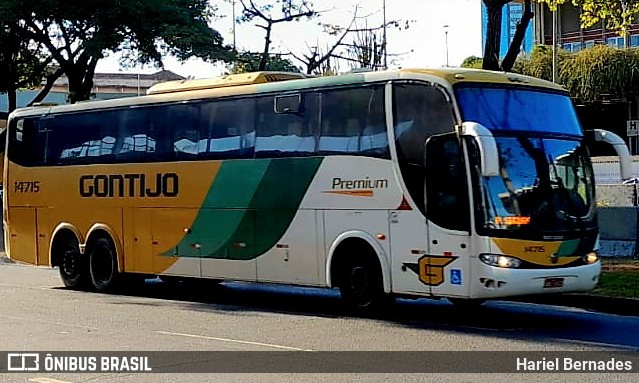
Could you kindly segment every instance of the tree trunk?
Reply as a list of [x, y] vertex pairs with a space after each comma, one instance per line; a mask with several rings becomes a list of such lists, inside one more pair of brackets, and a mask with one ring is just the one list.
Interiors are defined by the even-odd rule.
[[8, 106], [8, 111], [6, 112], [10, 113], [13, 111], [17, 108], [17, 98], [16, 89], [9, 89], [11, 90], [7, 90]]
[[534, 15], [532, 9], [531, 0], [525, 0], [524, 9], [521, 20], [517, 23], [515, 34], [510, 44], [509, 49], [501, 64], [501, 69], [506, 72], [510, 72], [519, 54], [528, 26]]
[[270, 39], [272, 28], [272, 24], [269, 24], [266, 29], [265, 43], [263, 52], [258, 67], [258, 71], [262, 71], [266, 70], [266, 69], [268, 62], [270, 46], [271, 40]]
[[494, 4], [489, 4], [485, 2], [487, 10], [488, 18], [486, 38], [482, 68], [488, 70], [499, 70], [500, 43], [501, 37], [502, 10], [504, 3], [497, 2]]
[[55, 82], [64, 72], [62, 68], [58, 68], [52, 75], [47, 76], [45, 85], [35, 98], [27, 105], [31, 107], [34, 103], [41, 102], [48, 94], [52, 88]]

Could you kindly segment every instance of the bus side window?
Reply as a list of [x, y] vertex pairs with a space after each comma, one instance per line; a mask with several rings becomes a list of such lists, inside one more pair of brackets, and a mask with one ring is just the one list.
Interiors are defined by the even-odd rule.
[[454, 120], [453, 109], [445, 94], [434, 85], [418, 83], [396, 83], [393, 87], [393, 109], [395, 140], [395, 144], [400, 171], [408, 192], [420, 211], [426, 215], [424, 186], [426, 174], [425, 169], [425, 147], [427, 139], [435, 134], [449, 133], [454, 131]]
[[11, 161], [23, 166], [36, 166], [43, 165], [45, 156], [45, 150], [46, 136], [38, 132], [37, 123], [39, 118], [31, 117], [15, 120], [11, 120], [8, 132], [9, 138], [9, 149], [8, 154]]
[[100, 132], [101, 120], [94, 115], [89, 113], [74, 113], [58, 115], [50, 122], [48, 127], [40, 129], [40, 134], [47, 136], [49, 131], [55, 131], [55, 134], [51, 134], [47, 140], [46, 159], [46, 163], [52, 165], [66, 163], [86, 163], [94, 161], [88, 157], [96, 157], [100, 156], [101, 141]]
[[[271, 157], [300, 157], [314, 155], [316, 146], [316, 121], [318, 117], [317, 106], [318, 101], [316, 92], [305, 92], [296, 96], [292, 95], [278, 98], [273, 96], [261, 96], [257, 100], [256, 136], [255, 147], [255, 156], [260, 158]], [[295, 104], [289, 101], [301, 100], [298, 107], [295, 111]], [[287, 99], [291, 105], [287, 107], [284, 103]]]
[[255, 110], [255, 99], [244, 99], [213, 101], [208, 101], [202, 104], [200, 118], [200, 138], [198, 142], [198, 149], [200, 158], [252, 158], [254, 150], [254, 138], [255, 134], [253, 117]]
[[161, 130], [166, 134], [166, 138], [172, 144], [168, 151], [172, 154], [171, 158], [182, 159], [196, 159], [198, 155], [199, 129], [200, 117], [200, 105], [192, 103], [171, 105], [165, 109], [166, 117], [164, 121], [166, 128]]
[[388, 140], [386, 132], [383, 96], [383, 87], [379, 85], [365, 87], [331, 90], [321, 93], [321, 128], [319, 144], [319, 153], [326, 155], [336, 154], [351, 155], [364, 155], [383, 158], [389, 158]]
[[426, 211], [428, 219], [440, 226], [447, 229], [466, 231], [470, 230], [470, 217], [466, 174], [460, 142], [455, 132], [431, 137], [428, 141], [426, 147]]

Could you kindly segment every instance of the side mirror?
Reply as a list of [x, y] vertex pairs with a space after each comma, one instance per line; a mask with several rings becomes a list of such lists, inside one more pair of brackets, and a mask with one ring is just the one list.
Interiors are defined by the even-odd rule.
[[494, 137], [490, 131], [480, 124], [473, 122], [464, 122], [461, 127], [461, 136], [473, 138], [479, 147], [481, 172], [482, 176], [487, 177], [497, 176], [500, 174], [499, 159], [499, 155]]
[[619, 159], [621, 179], [624, 180], [631, 178], [632, 164], [632, 160], [627, 145], [621, 137], [609, 131], [600, 129], [594, 129], [594, 140], [611, 144], [617, 153]]

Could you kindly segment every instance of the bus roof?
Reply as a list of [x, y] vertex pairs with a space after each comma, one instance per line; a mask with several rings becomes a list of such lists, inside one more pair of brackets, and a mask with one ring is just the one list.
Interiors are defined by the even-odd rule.
[[349, 73], [332, 76], [309, 76], [298, 73], [276, 72], [257, 72], [238, 75], [229, 75], [211, 79], [187, 80], [171, 81], [157, 84], [150, 88], [147, 95], [135, 97], [127, 97], [107, 100], [91, 101], [55, 106], [41, 106], [18, 109], [11, 114], [17, 116], [112, 108], [177, 101], [201, 99], [272, 92], [298, 91], [304, 89], [314, 89], [344, 85], [352, 85], [372, 82], [423, 77], [438, 78], [448, 84], [478, 83], [528, 86], [566, 92], [565, 88], [557, 84], [532, 77], [512, 73], [498, 72], [464, 68], [446, 68], [432, 69], [406, 68], [406, 69], [382, 71]]
[[443, 68], [433, 69], [407, 68], [400, 70], [403, 72], [429, 75], [439, 77], [444, 79], [451, 84], [455, 84], [467, 82], [480, 83], [513, 84], [557, 90], [566, 92], [567, 90], [562, 86], [552, 82], [537, 78], [509, 72], [504, 72], [490, 71], [478, 69], [466, 68]]
[[147, 90], [147, 95], [188, 91], [210, 89], [224, 87], [247, 85], [307, 78], [304, 74], [288, 72], [263, 72], [256, 72], [227, 75], [215, 78], [205, 79], [190, 79], [170, 81], [159, 83], [153, 86]]

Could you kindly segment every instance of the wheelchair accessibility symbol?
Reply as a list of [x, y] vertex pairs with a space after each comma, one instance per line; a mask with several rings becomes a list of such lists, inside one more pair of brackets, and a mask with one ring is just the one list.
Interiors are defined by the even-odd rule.
[[451, 269], [450, 272], [450, 278], [451, 284], [458, 285], [462, 285], [462, 271], [459, 269]]

